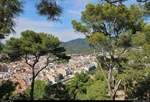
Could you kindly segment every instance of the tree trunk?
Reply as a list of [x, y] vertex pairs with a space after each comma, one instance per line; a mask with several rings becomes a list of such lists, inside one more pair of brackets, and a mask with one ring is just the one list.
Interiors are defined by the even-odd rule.
[[107, 85], [108, 83], [109, 94], [112, 100], [113, 100], [113, 95], [112, 82], [112, 70], [113, 69], [109, 68], [108, 76]]
[[32, 80], [31, 84], [30, 97], [31, 100], [34, 100], [34, 89], [35, 77], [34, 68], [32, 68]]
[[30, 95], [30, 99], [33, 100], [34, 100], [34, 86], [35, 80], [36, 79], [32, 78], [31, 88]]
[[111, 100], [115, 100], [117, 90], [120, 83], [120, 81], [119, 81], [117, 86], [114, 82], [115, 78], [114, 80], [112, 73], [112, 68], [110, 68], [108, 74], [108, 78], [107, 82], [109, 91], [109, 94], [111, 98]]
[[76, 94], [74, 94], [73, 97], [74, 101], [76, 98]]
[[116, 92], [114, 92], [112, 98], [112, 100], [115, 100], [116, 94]]

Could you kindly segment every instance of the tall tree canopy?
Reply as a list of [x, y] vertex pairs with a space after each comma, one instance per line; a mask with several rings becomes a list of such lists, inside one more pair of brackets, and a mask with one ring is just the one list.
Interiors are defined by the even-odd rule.
[[82, 16], [81, 18], [82, 22], [78, 22], [74, 20], [72, 22], [74, 29], [76, 29], [76, 31], [82, 32], [85, 34], [91, 34], [95, 32], [100, 32], [105, 34], [106, 35], [113, 36], [117, 36], [123, 32], [128, 30], [132, 30], [134, 34], [136, 32], [134, 31], [140, 30], [140, 29], [142, 26], [144, 13], [142, 11], [139, 7], [140, 6], [133, 5], [129, 8], [128, 9], [125, 5], [121, 5], [118, 7], [114, 6], [110, 4], [107, 3], [103, 5], [101, 4], [92, 5], [94, 4], [88, 4], [86, 7], [86, 9], [83, 13], [82, 11]]
[[144, 22], [145, 10], [141, 7], [137, 5], [131, 5], [129, 8], [122, 4], [117, 6], [116, 6], [109, 3], [106, 3], [102, 4], [88, 4], [86, 7], [85, 11], [82, 12], [81, 21], [82, 22], [78, 22], [74, 20], [72, 21], [73, 27], [75, 30], [84, 34], [89, 42], [90, 45], [95, 48], [96, 52], [95, 55], [97, 58], [98, 63], [100, 67], [101, 68], [107, 71], [106, 73], [106, 77], [105, 77], [107, 81], [109, 93], [111, 97], [111, 99], [115, 99], [117, 91], [121, 82], [121, 79], [117, 80], [116, 81], [116, 76], [123, 71], [124, 67], [125, 67], [124, 64], [127, 63], [128, 59], [122, 55], [132, 47], [132, 41], [131, 39], [133, 35], [138, 33], [138, 32], [143, 30], [145, 24]]
[[14, 20], [16, 17], [17, 16], [19, 15], [22, 10], [22, 8], [23, 6], [21, 1], [19, 0], [0, 0], [0, 39], [4, 38], [5, 36], [12, 32], [14, 32], [15, 23]]
[[[6, 44], [4, 48], [4, 52], [8, 54], [11, 58], [11, 60], [15, 60], [19, 58], [19, 59], [21, 58], [25, 59], [26, 64], [27, 64], [31, 67], [32, 71], [32, 75], [31, 92], [30, 94], [31, 96], [32, 101], [34, 98], [33, 94], [34, 90], [34, 83], [35, 79], [41, 71], [42, 71], [47, 67], [49, 63], [53, 63], [62, 60], [67, 60], [67, 61], [71, 58], [68, 56], [66, 56], [64, 48], [60, 46], [60, 42], [58, 38], [53, 36], [54, 35], [43, 33], [37, 33], [33, 31], [28, 30], [21, 33], [21, 38], [12, 38], [6, 42]], [[44, 56], [46, 57], [44, 64], [40, 66], [39, 70], [36, 70], [35, 68], [37, 63], [41, 61], [41, 57]]]
[[58, 18], [62, 13], [62, 8], [58, 5], [56, 1], [58, 0], [41, 0], [36, 6], [39, 14], [45, 16], [47, 16], [47, 19], [50, 20], [58, 20]]

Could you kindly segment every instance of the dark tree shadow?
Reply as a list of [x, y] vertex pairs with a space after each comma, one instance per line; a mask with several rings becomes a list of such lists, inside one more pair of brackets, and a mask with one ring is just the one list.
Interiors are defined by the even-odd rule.
[[70, 100], [71, 99], [69, 94], [67, 90], [65, 85], [62, 83], [58, 83], [56, 84], [55, 84], [51, 85], [53, 84], [48, 84], [45, 88], [45, 93], [43, 97], [44, 99], [49, 100]]
[[16, 88], [17, 84], [18, 83], [15, 83], [9, 80], [5, 81], [2, 81], [0, 85], [0, 100], [10, 100], [11, 97]]
[[137, 88], [135, 89], [134, 96], [141, 100], [150, 100], [150, 76], [147, 77], [142, 81], [139, 83], [138, 84]]

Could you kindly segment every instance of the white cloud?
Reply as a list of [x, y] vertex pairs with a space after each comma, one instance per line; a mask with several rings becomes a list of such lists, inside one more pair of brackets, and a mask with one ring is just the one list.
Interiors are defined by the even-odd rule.
[[[51, 33], [60, 38], [60, 40], [65, 41], [66, 41], [78, 38], [82, 38], [85, 37], [81, 34], [74, 32], [74, 31], [71, 26], [71, 23], [69, 24], [68, 22], [72, 22], [71, 21], [71, 19], [79, 19], [81, 16], [81, 11], [83, 11], [85, 7], [86, 4], [90, 2], [93, 2], [93, 0], [65, 0], [64, 2], [60, 2], [60, 4], [64, 6], [65, 7], [63, 7], [65, 11], [63, 15], [62, 16], [64, 20], [63, 22], [62, 20], [62, 24], [58, 22], [59, 23], [51, 22], [50, 22], [46, 20], [36, 20], [32, 18], [28, 17], [28, 18], [23, 17], [25, 18], [20, 17], [16, 19], [15, 18], [16, 24], [16, 29], [15, 27], [16, 34], [14, 35], [10, 35], [12, 36], [19, 37], [21, 32], [27, 30], [32, 30], [38, 32], [44, 32]], [[29, 10], [28, 12], [30, 12]], [[67, 25], [66, 23], [67, 22]]]
[[18, 27], [27, 28], [31, 28], [29, 29], [37, 27], [36, 28], [38, 27], [43, 28], [53, 28], [56, 27], [54, 28], [58, 27], [56, 28], [62, 27], [57, 25], [57, 27], [55, 23], [42, 20], [43, 21], [38, 20], [34, 20], [27, 18], [18, 18], [16, 19], [15, 18], [16, 25], [16, 29]]
[[13, 36], [16, 37], [20, 37], [20, 33], [23, 31], [28, 30], [32, 30], [38, 32], [44, 32], [55, 35], [56, 36], [62, 41], [67, 41], [78, 38], [82, 38], [85, 37], [81, 34], [74, 32], [74, 30], [65, 26], [65, 25], [58, 23], [60, 24], [56, 23], [58, 24], [44, 20], [40, 21], [38, 21], [27, 18], [17, 18], [16, 20], [15, 18], [16, 24], [17, 24], [15, 29], [16, 33], [17, 34], [12, 34], [6, 39], [8, 39]]
[[80, 38], [84, 38], [85, 36], [84, 35], [80, 33], [74, 32], [74, 30], [70, 29], [71, 30], [67, 29], [63, 29], [65, 30], [55, 31], [56, 30], [52, 31], [52, 34], [54, 34], [58, 37], [60, 37], [58, 38], [62, 41], [68, 41], [74, 39]]

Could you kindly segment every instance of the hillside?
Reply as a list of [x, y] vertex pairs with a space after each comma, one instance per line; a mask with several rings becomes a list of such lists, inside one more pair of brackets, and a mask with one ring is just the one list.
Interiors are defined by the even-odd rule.
[[90, 47], [86, 41], [87, 40], [83, 39], [79, 38], [79, 39], [72, 40], [67, 42], [63, 42], [62, 45], [62, 46], [66, 48], [67, 52], [67, 53], [72, 54], [88, 54], [92, 52], [93, 51], [91, 47], [90, 49]]

